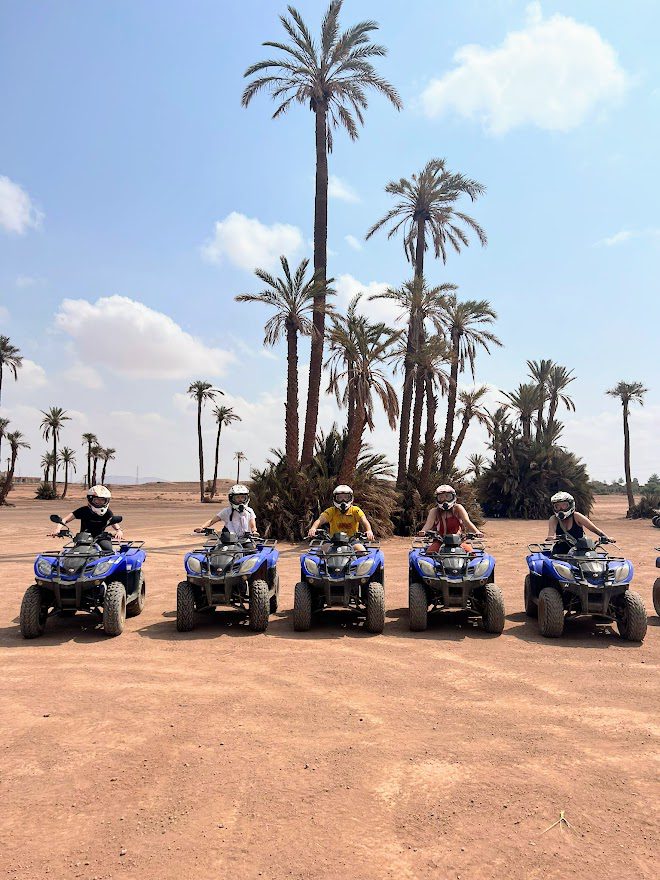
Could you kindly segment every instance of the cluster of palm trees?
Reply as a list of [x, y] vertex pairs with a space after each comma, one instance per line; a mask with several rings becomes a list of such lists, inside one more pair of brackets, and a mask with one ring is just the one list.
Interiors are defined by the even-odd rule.
[[502, 392], [507, 399], [506, 407], [515, 413], [521, 429], [523, 440], [530, 441], [555, 443], [560, 437], [562, 426], [557, 419], [558, 407], [563, 404], [568, 411], [575, 411], [575, 404], [566, 389], [575, 379], [573, 371], [548, 359], [537, 361], [527, 361], [528, 375], [531, 381], [526, 383], [521, 383], [514, 392]]
[[[216, 424], [215, 458], [214, 463], [214, 475], [207, 495], [204, 473], [204, 455], [202, 421], [202, 414], [205, 403], [214, 402], [218, 395], [224, 395], [223, 391], [215, 387], [210, 383], [202, 380], [198, 380], [191, 383], [187, 391], [188, 395], [196, 401], [197, 407], [197, 422], [200, 502], [210, 501], [216, 496], [217, 490], [220, 439], [223, 426], [228, 426], [237, 421], [241, 421], [241, 417], [235, 412], [232, 407], [215, 405], [213, 412]], [[237, 451], [234, 456], [237, 463], [237, 483], [240, 478], [240, 466], [242, 461], [246, 460], [246, 455], [241, 451]]]

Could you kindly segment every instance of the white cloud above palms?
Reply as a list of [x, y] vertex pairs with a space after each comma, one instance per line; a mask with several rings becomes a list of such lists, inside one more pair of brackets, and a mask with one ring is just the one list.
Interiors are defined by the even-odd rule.
[[257, 267], [272, 270], [278, 267], [280, 254], [286, 255], [290, 261], [302, 250], [304, 243], [303, 234], [299, 228], [290, 224], [278, 223], [267, 225], [256, 219], [237, 212], [232, 212], [224, 219], [215, 223], [213, 236], [205, 242], [201, 249], [204, 259], [211, 263], [220, 264], [225, 260], [242, 269], [252, 271]]
[[44, 215], [34, 204], [30, 196], [22, 187], [5, 176], [0, 175], [0, 228], [10, 233], [21, 235], [31, 229], [37, 228], [41, 225]]
[[335, 199], [351, 203], [360, 203], [360, 198], [351, 186], [341, 178], [335, 175], [330, 175], [328, 181], [328, 198]]
[[566, 132], [578, 126], [596, 110], [617, 103], [629, 87], [629, 77], [620, 64], [615, 50], [593, 27], [559, 13], [544, 18], [539, 1], [527, 5], [525, 26], [521, 30], [510, 32], [499, 46], [487, 48], [477, 45], [466, 45], [458, 49], [454, 57], [457, 66], [438, 79], [433, 79], [421, 95], [422, 106], [428, 117], [435, 118], [453, 112], [467, 119], [481, 122], [490, 134], [501, 135], [521, 125], [534, 125], [542, 129]]

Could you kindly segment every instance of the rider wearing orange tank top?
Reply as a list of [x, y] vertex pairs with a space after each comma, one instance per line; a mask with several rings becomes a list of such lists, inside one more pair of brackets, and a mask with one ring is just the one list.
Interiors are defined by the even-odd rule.
[[[441, 485], [435, 491], [437, 504], [430, 510], [425, 524], [418, 534], [422, 536], [428, 531], [435, 531], [443, 536], [449, 534], [471, 533], [480, 537], [484, 536], [471, 521], [464, 507], [457, 503], [457, 496], [453, 487], [446, 485]], [[438, 552], [440, 545], [439, 541], [435, 540], [427, 547], [427, 552], [433, 553]], [[468, 552], [472, 550], [472, 546], [464, 542], [461, 546]]]

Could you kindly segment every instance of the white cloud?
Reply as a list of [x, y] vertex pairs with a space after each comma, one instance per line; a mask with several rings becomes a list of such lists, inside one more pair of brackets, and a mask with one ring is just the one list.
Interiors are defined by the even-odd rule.
[[64, 299], [55, 318], [56, 327], [72, 338], [77, 356], [85, 365], [96, 364], [122, 375], [136, 378], [179, 379], [222, 375], [235, 357], [229, 352], [209, 347], [185, 331], [168, 316], [130, 298], [118, 295], [100, 298], [95, 304], [85, 300]]
[[354, 236], [350, 234], [345, 236], [345, 240], [352, 249], [356, 251], [362, 251], [363, 247], [362, 243]]
[[10, 314], [7, 308], [3, 306], [0, 306], [0, 324], [7, 324], [10, 319]]
[[24, 358], [18, 374], [18, 379], [22, 390], [32, 390], [44, 387], [47, 383], [47, 378], [45, 370], [40, 366], [31, 360]]
[[35, 207], [28, 193], [7, 177], [0, 175], [0, 227], [9, 232], [21, 235], [31, 228], [37, 228], [43, 220], [43, 213]]
[[365, 284], [349, 274], [342, 274], [336, 280], [334, 286], [337, 293], [336, 299], [337, 305], [344, 311], [353, 297], [358, 293], [363, 293], [360, 305], [359, 311], [374, 321], [383, 321], [393, 327], [397, 327], [397, 322], [401, 322], [401, 311], [392, 300], [369, 300], [369, 296], [385, 292], [391, 286], [386, 282], [373, 281]]
[[335, 175], [330, 175], [328, 182], [328, 197], [343, 201], [350, 203], [356, 203], [360, 202], [360, 198], [350, 185]]
[[21, 289], [33, 286], [38, 283], [40, 279], [33, 276], [25, 275], [19, 275], [16, 279], [15, 283], [17, 287]]
[[597, 246], [603, 246], [610, 247], [619, 245], [634, 239], [638, 239], [643, 238], [660, 240], [660, 228], [649, 228], [638, 230], [622, 230], [597, 242]]
[[209, 262], [219, 264], [225, 259], [242, 269], [252, 271], [257, 268], [275, 269], [279, 264], [280, 255], [286, 255], [291, 263], [293, 257], [300, 252], [304, 244], [303, 235], [298, 227], [288, 224], [276, 223], [269, 226], [262, 223], [257, 218], [250, 218], [240, 213], [232, 212], [224, 220], [215, 222], [214, 235], [201, 248], [202, 255]]
[[500, 45], [491, 49], [476, 45], [462, 46], [454, 55], [456, 66], [439, 79], [433, 79], [420, 97], [427, 116], [434, 118], [453, 110], [464, 118], [480, 121], [491, 134], [503, 134], [520, 125], [532, 124], [546, 130], [567, 131], [579, 125], [597, 108], [615, 103], [622, 98], [629, 84], [628, 76], [619, 63], [615, 50], [593, 27], [559, 14], [544, 18], [539, 2], [528, 4], [526, 25], [523, 29], [509, 33]]
[[101, 375], [93, 367], [80, 362], [75, 362], [73, 365], [62, 373], [62, 377], [72, 383], [88, 389], [95, 390], [102, 388], [104, 384]]

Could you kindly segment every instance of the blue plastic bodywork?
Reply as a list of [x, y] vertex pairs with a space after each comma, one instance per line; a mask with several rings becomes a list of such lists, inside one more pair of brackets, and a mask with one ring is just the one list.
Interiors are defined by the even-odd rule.
[[[197, 587], [201, 587], [206, 606], [213, 607], [220, 605], [240, 605], [247, 597], [248, 583], [260, 578], [274, 588], [279, 552], [271, 542], [258, 541], [252, 546], [213, 544], [186, 553], [184, 559], [187, 581]], [[201, 601], [199, 607], [205, 607]]]
[[409, 583], [414, 581], [424, 585], [429, 603], [438, 608], [471, 608], [474, 591], [494, 580], [495, 558], [481, 548], [466, 552], [461, 546], [455, 547], [441, 547], [438, 553], [428, 553], [428, 547], [413, 547], [409, 553]]
[[323, 553], [320, 545], [311, 547], [300, 555], [301, 581], [308, 583], [319, 607], [351, 607], [360, 608], [364, 605], [367, 587], [370, 582], [378, 582], [384, 585], [384, 556], [379, 547], [367, 545], [365, 550], [358, 553], [349, 545], [332, 545], [328, 552]]

